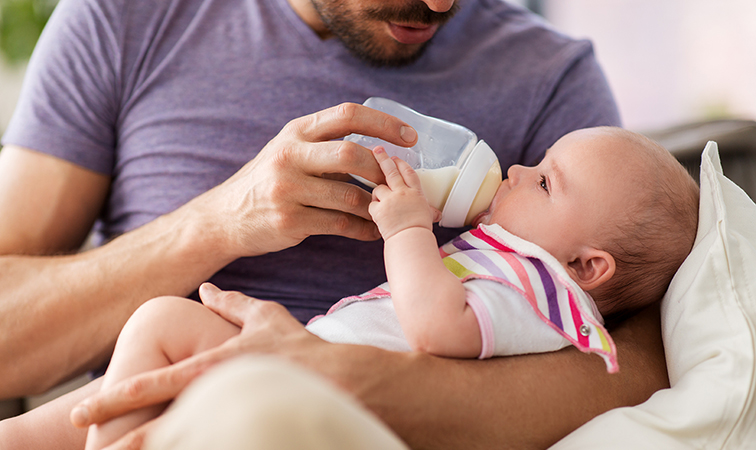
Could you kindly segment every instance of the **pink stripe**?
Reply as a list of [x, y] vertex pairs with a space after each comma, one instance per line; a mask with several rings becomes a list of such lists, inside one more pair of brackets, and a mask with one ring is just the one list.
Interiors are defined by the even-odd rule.
[[481, 351], [478, 359], [485, 359], [494, 356], [495, 346], [495, 340], [492, 320], [490, 316], [487, 308], [481, 299], [477, 295], [466, 289], [466, 302], [471, 308], [477, 320], [481, 335]]
[[569, 301], [570, 311], [571, 312], [576, 331], [576, 335], [580, 344], [586, 348], [590, 347], [589, 339], [588, 336], [584, 336], [580, 331], [580, 327], [583, 323], [582, 317], [576, 305], [576, 303], [571, 290], [568, 290]]
[[507, 252], [512, 252], [513, 250], [497, 240], [485, 233], [479, 228], [470, 231], [471, 234], [477, 238], [482, 240], [491, 246], [497, 249]]
[[368, 296], [373, 297], [371, 296], [380, 297], [386, 297], [390, 295], [390, 292], [380, 287], [376, 287], [367, 293], [366, 296]]
[[537, 309], [537, 300], [527, 272], [521, 261], [510, 253], [502, 253], [501, 255], [508, 263], [515, 272], [521, 284], [522, 284], [525, 296], [533, 306]]
[[321, 315], [317, 315], [311, 318], [306, 325], [308, 326], [310, 325], [317, 320], [326, 316], [323, 314], [319, 314]]

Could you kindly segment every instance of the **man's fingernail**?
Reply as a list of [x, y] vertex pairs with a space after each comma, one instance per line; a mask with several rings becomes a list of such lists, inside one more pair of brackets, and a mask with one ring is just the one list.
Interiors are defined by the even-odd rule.
[[87, 408], [79, 406], [74, 408], [71, 413], [71, 420], [75, 425], [82, 426], [89, 425], [89, 413]]
[[206, 282], [201, 285], [199, 289], [202, 296], [213, 296], [220, 292], [220, 289], [213, 284], [211, 283]]
[[402, 138], [404, 141], [409, 143], [414, 142], [414, 141], [417, 137], [417, 135], [416, 131], [412, 128], [408, 126], [402, 126], [400, 130], [400, 134]]

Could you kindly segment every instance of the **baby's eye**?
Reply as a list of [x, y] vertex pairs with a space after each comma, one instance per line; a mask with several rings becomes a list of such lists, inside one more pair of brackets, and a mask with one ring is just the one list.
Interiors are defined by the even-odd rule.
[[540, 178], [540, 182], [539, 184], [542, 189], [548, 193], [549, 191], [546, 179], [544, 175], [541, 175]]

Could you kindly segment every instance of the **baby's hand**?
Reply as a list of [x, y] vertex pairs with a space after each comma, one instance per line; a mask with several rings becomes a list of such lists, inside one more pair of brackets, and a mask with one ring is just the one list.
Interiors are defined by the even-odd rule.
[[369, 212], [384, 239], [385, 240], [405, 229], [416, 227], [421, 227], [432, 230], [432, 224], [440, 219], [440, 211], [430, 206], [422, 191], [420, 180], [416, 172], [403, 160], [389, 157], [383, 147], [375, 147], [373, 153], [383, 172], [386, 180], [386, 184], [377, 186], [372, 192], [372, 202], [369, 206]]

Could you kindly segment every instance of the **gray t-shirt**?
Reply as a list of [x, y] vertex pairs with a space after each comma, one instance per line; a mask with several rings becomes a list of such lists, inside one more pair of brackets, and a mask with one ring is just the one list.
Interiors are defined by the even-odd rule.
[[[559, 137], [575, 128], [619, 124], [618, 113], [604, 77], [595, 60], [590, 43], [562, 36], [529, 12], [496, 0], [463, 0], [459, 13], [439, 31], [419, 61], [404, 68], [374, 68], [356, 59], [335, 39], [322, 41], [293, 11], [285, 0], [62, 0], [49, 22], [31, 60], [19, 104], [2, 142], [51, 154], [112, 177], [112, 190], [95, 230], [103, 242], [163, 215], [226, 179], [255, 155], [289, 120], [346, 101], [361, 103], [370, 96], [388, 97], [424, 113], [468, 126], [495, 149], [504, 168], [514, 163], [534, 164]], [[302, 321], [327, 309], [335, 300], [370, 289], [385, 280], [381, 241], [363, 243], [337, 237], [311, 237], [295, 248], [263, 256], [235, 261], [212, 278], [221, 288], [239, 290], [256, 297], [281, 301]], [[461, 230], [436, 230], [441, 244]]]

